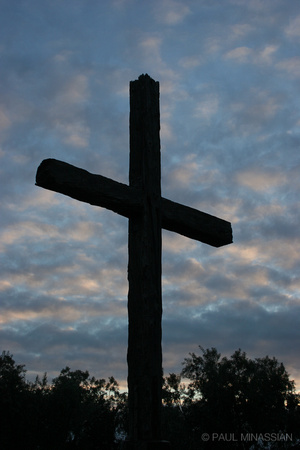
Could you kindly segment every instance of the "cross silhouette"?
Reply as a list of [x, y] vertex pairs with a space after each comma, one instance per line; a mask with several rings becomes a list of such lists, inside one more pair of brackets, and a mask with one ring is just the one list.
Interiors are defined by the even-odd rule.
[[129, 289], [128, 294], [128, 354], [129, 434], [127, 448], [140, 450], [145, 449], [169, 448], [169, 444], [161, 439], [162, 367], [161, 330], [162, 305], [161, 268], [161, 229], [163, 228], [216, 247], [232, 243], [232, 231], [230, 223], [205, 213], [161, 197], [159, 84], [147, 75], [141, 75], [138, 80], [130, 82], [130, 157], [129, 186], [99, 175], [95, 175], [66, 163], [53, 159], [44, 160], [38, 168], [36, 176], [36, 185], [51, 190], [67, 195], [78, 200], [109, 209], [129, 219], [129, 234], [128, 249], [129, 253], [128, 272]]

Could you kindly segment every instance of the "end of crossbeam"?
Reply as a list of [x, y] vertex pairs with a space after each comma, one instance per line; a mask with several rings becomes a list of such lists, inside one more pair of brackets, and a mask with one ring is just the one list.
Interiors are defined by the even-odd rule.
[[142, 202], [140, 192], [133, 188], [100, 175], [91, 174], [87, 171], [74, 166], [65, 162], [53, 159], [47, 159], [42, 162], [38, 168], [36, 176], [36, 185], [43, 188], [66, 195], [74, 199], [94, 205], [106, 208], [126, 217], [130, 217], [139, 214], [142, 209]]
[[203, 212], [197, 210], [193, 208], [162, 198], [162, 227], [167, 230], [181, 234], [187, 237], [215, 247], [219, 247], [233, 243], [232, 227], [230, 222], [224, 220]]
[[36, 180], [35, 185], [41, 187], [48, 188], [48, 186], [52, 184], [51, 179], [51, 172], [52, 162], [56, 160], [50, 158], [49, 159], [43, 160], [39, 166], [37, 170], [36, 176]]

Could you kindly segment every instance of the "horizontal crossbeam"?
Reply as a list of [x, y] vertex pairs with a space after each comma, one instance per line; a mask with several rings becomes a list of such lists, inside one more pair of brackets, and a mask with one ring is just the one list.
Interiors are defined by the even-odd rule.
[[[80, 201], [106, 208], [128, 218], [141, 213], [143, 210], [143, 203], [142, 192], [138, 189], [115, 181], [103, 176], [92, 174], [85, 170], [76, 167], [70, 164], [54, 159], [47, 159], [42, 162], [37, 171], [36, 178], [36, 185], [68, 196]], [[230, 222], [161, 197], [161, 212], [162, 228], [171, 231], [216, 247], [218, 247], [232, 243], [232, 230]]]
[[36, 185], [68, 196], [72, 198], [92, 205], [106, 208], [128, 218], [132, 215], [139, 214], [142, 208], [142, 201], [140, 191], [134, 188], [115, 181], [103, 176], [92, 174], [85, 170], [55, 159], [47, 159], [42, 162], [38, 168], [36, 176]]
[[187, 206], [162, 198], [161, 200], [162, 222], [162, 227], [167, 230], [178, 233], [187, 237], [210, 245], [215, 247], [219, 247], [233, 243], [231, 223], [227, 221]]

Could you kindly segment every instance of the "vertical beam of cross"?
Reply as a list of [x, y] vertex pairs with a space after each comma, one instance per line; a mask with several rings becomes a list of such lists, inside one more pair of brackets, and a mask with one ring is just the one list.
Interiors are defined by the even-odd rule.
[[129, 439], [135, 442], [159, 440], [161, 436], [160, 424], [162, 367], [161, 332], [162, 302], [161, 273], [161, 214], [160, 209], [161, 197], [160, 140], [159, 131], [160, 127], [159, 110], [159, 83], [146, 76], [141, 76], [138, 80], [130, 83], [130, 162], [129, 185], [140, 190], [144, 207], [141, 215], [133, 216], [129, 219], [129, 254], [128, 277], [129, 283], [128, 304], [129, 326], [128, 355], [128, 377], [130, 430]]
[[161, 197], [160, 177], [161, 179], [160, 151], [159, 84], [147, 75], [141, 75], [139, 79], [130, 83], [130, 163], [129, 186], [114, 181], [100, 175], [95, 175], [66, 163], [52, 159], [44, 160], [37, 170], [36, 179], [37, 185], [69, 196], [80, 201], [107, 208], [117, 213], [129, 218], [129, 253], [128, 276], [129, 283], [128, 304], [129, 325], [128, 352], [129, 423], [130, 427], [127, 449], [134, 450], [155, 450], [169, 448], [169, 444], [161, 439], [161, 399], [162, 369], [161, 328], [162, 306], [161, 269], [161, 228], [167, 229], [216, 247], [232, 243], [232, 229], [230, 223], [221, 219]]

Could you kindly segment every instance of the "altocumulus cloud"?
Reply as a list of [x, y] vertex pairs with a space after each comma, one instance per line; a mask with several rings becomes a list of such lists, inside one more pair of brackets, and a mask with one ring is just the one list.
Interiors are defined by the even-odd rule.
[[234, 245], [217, 249], [163, 231], [163, 344], [165, 373], [180, 371], [182, 360], [200, 344], [204, 347], [216, 347], [224, 354], [230, 355], [239, 347], [253, 357], [273, 355], [283, 362], [296, 380], [300, 381], [299, 348], [299, 209], [300, 127], [298, 98], [300, 71], [300, 60], [298, 55], [300, 14], [297, 2], [221, 0], [212, 3], [168, 0], [147, 2], [127, 0], [87, 4], [84, 0], [67, 0], [59, 5], [49, 1], [12, 2], [7, 0], [2, 3], [0, 55], [1, 59], [0, 90], [1, 228], [0, 237], [1, 347], [13, 353], [17, 362], [26, 364], [31, 377], [46, 371], [53, 377], [66, 365], [86, 370], [99, 377], [114, 376], [126, 385], [127, 299], [127, 220], [107, 211], [34, 187], [35, 172], [43, 158], [56, 158], [125, 183], [128, 179], [128, 83], [145, 72], [160, 82], [162, 171], [162, 193], [166, 197], [233, 222]]

